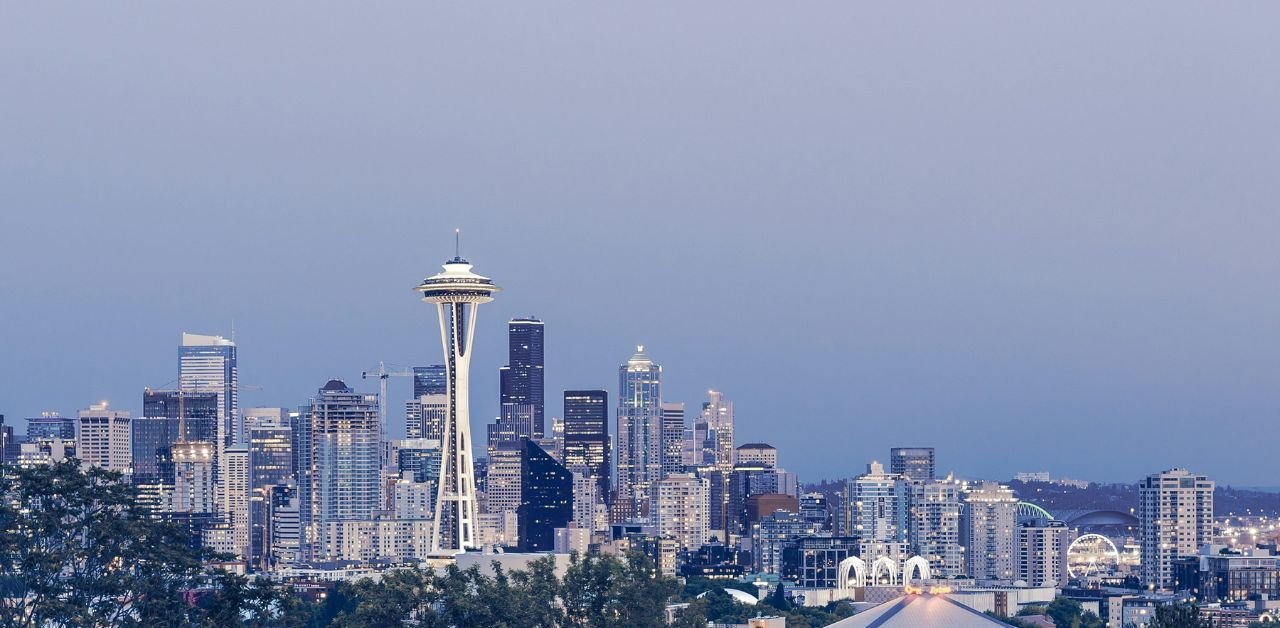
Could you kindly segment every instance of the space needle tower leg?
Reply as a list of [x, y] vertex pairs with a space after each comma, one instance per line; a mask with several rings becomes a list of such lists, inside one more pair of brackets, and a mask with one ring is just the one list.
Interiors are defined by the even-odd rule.
[[445, 263], [442, 272], [427, 278], [417, 288], [425, 302], [436, 304], [446, 367], [448, 406], [441, 437], [442, 456], [431, 542], [431, 555], [457, 554], [476, 546], [476, 522], [478, 518], [471, 444], [469, 409], [469, 370], [478, 304], [490, 302], [499, 289], [492, 281], [471, 271], [472, 265], [456, 254], [453, 259]]

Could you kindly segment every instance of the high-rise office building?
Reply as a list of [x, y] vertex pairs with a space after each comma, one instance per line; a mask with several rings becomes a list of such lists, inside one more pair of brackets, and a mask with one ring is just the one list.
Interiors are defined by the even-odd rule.
[[104, 401], [78, 413], [78, 427], [76, 436], [77, 448], [77, 455], [86, 466], [96, 466], [104, 469], [126, 473], [130, 471], [132, 454], [131, 449], [130, 412], [110, 409]]
[[448, 395], [448, 379], [445, 365], [431, 365], [429, 366], [417, 366], [412, 368], [414, 380], [413, 396], [416, 400], [424, 395]]
[[260, 423], [249, 429], [248, 451], [250, 475], [250, 490], [287, 484], [294, 480], [293, 455], [292, 448], [293, 442], [291, 426], [285, 425], [270, 425]]
[[64, 417], [55, 412], [43, 412], [40, 417], [27, 417], [27, 441], [46, 439], [74, 440], [77, 420], [73, 418]]
[[1176, 468], [1145, 477], [1139, 484], [1138, 517], [1142, 583], [1162, 589], [1171, 587], [1173, 581], [1172, 564], [1175, 558], [1195, 555], [1201, 546], [1212, 542], [1214, 481], [1202, 475], [1196, 475], [1184, 469]]
[[318, 392], [309, 409], [310, 437], [310, 519], [317, 531], [308, 537], [318, 543], [319, 555], [333, 555], [342, 539], [333, 537], [333, 531], [343, 527], [330, 524], [341, 521], [371, 519], [381, 504], [378, 395], [357, 393], [340, 380], [330, 380]]
[[230, 525], [233, 552], [239, 557], [247, 559], [250, 555], [250, 498], [251, 494], [250, 483], [250, 449], [244, 445], [234, 445], [225, 449], [221, 461], [222, 468], [220, 475], [225, 485], [224, 490], [225, 499], [224, 518], [225, 522]]
[[607, 503], [611, 486], [610, 459], [610, 442], [607, 429], [609, 409], [607, 392], [603, 390], [566, 390], [563, 395], [564, 429], [564, 461], [566, 466], [571, 468], [582, 467], [586, 469], [586, 473], [594, 477], [598, 485], [601, 499]]
[[518, 534], [521, 550], [530, 552], [549, 551], [553, 549], [555, 528], [565, 528], [573, 518], [573, 485], [572, 474], [558, 461], [530, 439], [523, 439], [521, 446], [521, 501], [517, 510]]
[[703, 403], [700, 419], [705, 425], [704, 460], [725, 472], [731, 471], [736, 463], [735, 456], [735, 423], [733, 403], [725, 399], [720, 391], [708, 390], [708, 401]]
[[902, 475], [912, 481], [923, 482], [935, 479], [935, 467], [934, 448], [916, 447], [914, 448], [892, 448], [890, 454], [890, 471], [895, 474]]
[[696, 550], [707, 542], [710, 530], [709, 509], [710, 511], [708, 481], [693, 474], [672, 474], [654, 483], [649, 511], [658, 536], [675, 538], [678, 548]]
[[239, 423], [238, 370], [235, 343], [220, 336], [197, 335], [184, 332], [179, 350], [179, 378], [180, 388], [183, 392], [212, 393], [217, 395], [217, 410], [218, 416], [216, 444], [219, 450], [244, 437]]
[[210, 442], [180, 440], [173, 444], [171, 451], [174, 474], [174, 485], [170, 498], [165, 506], [165, 510], [172, 513], [184, 513], [194, 515], [213, 515], [216, 511], [214, 477], [214, 445]]
[[[142, 416], [134, 419], [131, 426], [132, 480], [144, 492], [155, 491], [160, 483], [171, 488], [174, 480], [173, 474], [171, 450], [173, 443], [184, 437], [188, 440], [213, 443], [217, 435], [217, 395], [213, 393], [183, 393], [179, 391], [144, 389]], [[185, 424], [186, 435], [181, 434], [179, 428]], [[180, 420], [180, 411], [186, 414]]]
[[681, 402], [662, 402], [661, 407], [662, 419], [661, 430], [662, 452], [661, 457], [662, 477], [684, 472], [683, 440], [685, 428], [685, 404]]
[[797, 539], [818, 535], [818, 527], [798, 513], [782, 510], [776, 510], [763, 516], [751, 529], [753, 569], [756, 573], [781, 574], [783, 566], [783, 552], [786, 547], [794, 544]]
[[[542, 438], [545, 430], [544, 417], [544, 322], [531, 317], [511, 319], [508, 325], [508, 364], [500, 369], [500, 406], [503, 417], [510, 415], [509, 420], [519, 427], [516, 440], [523, 437]], [[525, 425], [529, 425], [530, 433], [522, 433]]]
[[993, 482], [983, 482], [970, 488], [963, 496], [964, 511], [961, 521], [961, 539], [966, 548], [966, 570], [968, 576], [980, 580], [1011, 582], [1016, 579], [1016, 516], [1018, 502], [1011, 489]]
[[1074, 532], [1061, 521], [1045, 520], [1025, 521], [1018, 526], [1016, 539], [1017, 547], [1017, 568], [1016, 579], [1021, 580], [1034, 587], [1065, 587], [1068, 581], [1067, 560], [1067, 551], [1075, 537]]
[[488, 465], [485, 493], [485, 512], [497, 514], [515, 513], [521, 502], [522, 467], [521, 466], [522, 452], [521, 445], [514, 443], [503, 443], [493, 451], [488, 459]]
[[909, 494], [908, 531], [907, 538], [911, 553], [924, 557], [929, 563], [931, 573], [934, 577], [951, 578], [964, 575], [964, 550], [960, 535], [960, 522], [962, 514], [961, 487], [959, 482], [947, 480], [936, 481], [912, 482], [908, 488]]
[[275, 427], [282, 426], [288, 427], [290, 411], [286, 408], [276, 407], [254, 407], [244, 409], [242, 413], [244, 434], [247, 440], [251, 430], [260, 426], [271, 426]]
[[645, 517], [648, 510], [651, 484], [662, 477], [662, 457], [661, 366], [654, 363], [643, 351], [643, 346], [638, 346], [635, 354], [619, 368], [619, 393], [617, 421], [618, 455], [618, 499], [626, 502], [630, 516]]
[[434, 440], [440, 440], [444, 424], [449, 411], [448, 394], [441, 393], [423, 394], [406, 402], [406, 438], [411, 439], [424, 438]]
[[444, 264], [443, 271], [424, 280], [417, 288], [425, 302], [436, 304], [444, 350], [448, 388], [449, 412], [440, 438], [444, 448], [439, 492], [436, 501], [436, 513], [430, 546], [432, 554], [461, 552], [476, 545], [475, 529], [477, 514], [469, 406], [469, 374], [477, 309], [480, 304], [490, 302], [499, 288], [489, 279], [472, 272], [472, 265], [456, 254], [452, 260]]

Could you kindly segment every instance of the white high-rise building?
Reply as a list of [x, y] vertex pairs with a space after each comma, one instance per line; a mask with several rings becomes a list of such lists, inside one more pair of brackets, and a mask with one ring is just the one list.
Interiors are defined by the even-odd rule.
[[131, 418], [129, 412], [109, 409], [108, 404], [104, 402], [78, 412], [76, 443], [76, 456], [87, 466], [94, 466], [113, 471], [128, 473], [131, 467], [132, 458], [131, 449]]
[[675, 539], [679, 548], [696, 550], [706, 543], [710, 533], [710, 520], [709, 485], [706, 479], [697, 477], [693, 474], [674, 474], [655, 483], [653, 487], [652, 503], [650, 507], [651, 518], [659, 536], [669, 536]]
[[608, 530], [608, 512], [600, 492], [600, 485], [597, 478], [590, 474], [589, 468], [585, 466], [577, 466], [569, 469], [573, 475], [572, 485], [573, 495], [573, 525], [577, 528], [586, 530], [590, 532], [602, 532]]
[[478, 515], [469, 409], [469, 375], [478, 305], [493, 301], [493, 294], [500, 290], [490, 279], [472, 272], [472, 265], [455, 253], [455, 258], [443, 265], [443, 271], [424, 280], [416, 289], [422, 293], [423, 301], [437, 305], [449, 393], [448, 397], [449, 409], [440, 437], [443, 447], [440, 481], [435, 506], [436, 514], [430, 542], [432, 554], [455, 554], [477, 546], [476, 527]]
[[492, 452], [488, 462], [485, 497], [486, 512], [499, 514], [509, 512], [514, 513], [520, 507], [522, 495], [522, 480], [521, 451], [518, 445], [511, 443], [503, 443]]
[[909, 488], [908, 541], [911, 553], [924, 557], [929, 563], [931, 572], [935, 577], [950, 578], [964, 575], [964, 550], [960, 536], [960, 523], [962, 512], [960, 483], [952, 480], [938, 480], [921, 483], [911, 483]]
[[661, 457], [661, 464], [663, 477], [678, 473], [684, 472], [683, 441], [685, 425], [685, 404], [681, 402], [662, 402], [661, 407], [662, 418], [661, 431], [662, 450]]
[[343, 539], [333, 536], [347, 529], [332, 523], [343, 521], [371, 519], [382, 506], [381, 457], [378, 440], [380, 432], [378, 405], [378, 395], [357, 393], [340, 380], [330, 380], [319, 390], [308, 411], [308, 434], [310, 441], [306, 478], [310, 485], [307, 523], [311, 526], [308, 538], [317, 557], [334, 557], [343, 543]]
[[966, 548], [967, 576], [980, 580], [1011, 582], [1016, 579], [1016, 558], [1015, 545], [1016, 539], [1017, 501], [1011, 489], [993, 482], [984, 482], [975, 487], [971, 487], [964, 495], [964, 514], [962, 518], [962, 539]]
[[662, 437], [661, 380], [662, 369], [645, 354], [641, 344], [633, 356], [619, 368], [619, 392], [617, 422], [618, 462], [618, 499], [632, 517], [644, 517], [650, 503], [652, 484], [662, 477], [663, 442]]
[[249, 532], [250, 528], [249, 515], [250, 487], [250, 449], [246, 446], [238, 445], [224, 449], [221, 461], [221, 478], [224, 485], [225, 506], [224, 519], [230, 526], [233, 551], [241, 558], [247, 558], [249, 554]]
[[846, 490], [850, 534], [861, 537], [862, 543], [891, 544], [907, 542], [908, 482], [904, 476], [886, 472], [883, 465], [876, 460], [867, 465], [867, 472], [850, 480]]
[[1143, 583], [1162, 589], [1167, 588], [1173, 583], [1172, 562], [1175, 558], [1195, 555], [1201, 546], [1212, 542], [1214, 481], [1202, 475], [1196, 475], [1184, 469], [1176, 468], [1151, 475], [1140, 482], [1138, 514], [1140, 529], [1141, 573]]
[[221, 507], [226, 503], [223, 493], [224, 485], [217, 476], [221, 472], [219, 461], [222, 450], [234, 443], [244, 443], [243, 417], [239, 414], [237, 350], [235, 343], [220, 336], [192, 334], [183, 332], [179, 351], [179, 390], [185, 393], [213, 393], [217, 395], [216, 437], [213, 443], [213, 462], [215, 501]]

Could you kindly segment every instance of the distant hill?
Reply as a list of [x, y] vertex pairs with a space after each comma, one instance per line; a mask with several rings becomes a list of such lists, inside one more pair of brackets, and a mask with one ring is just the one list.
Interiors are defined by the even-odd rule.
[[[1062, 511], [1111, 510], [1123, 512], [1137, 512], [1137, 484], [1109, 484], [1091, 483], [1088, 488], [1084, 488], [1041, 482], [1025, 482], [1013, 480], [1006, 482], [1016, 493], [1020, 499], [1034, 503], [1053, 513]], [[1233, 487], [1219, 485], [1215, 491], [1214, 507], [1216, 516], [1224, 516], [1248, 514], [1274, 516], [1280, 515], [1280, 490], [1263, 487]], [[843, 491], [844, 480], [824, 480], [816, 484], [804, 485], [805, 492], [819, 492], [833, 497]]]

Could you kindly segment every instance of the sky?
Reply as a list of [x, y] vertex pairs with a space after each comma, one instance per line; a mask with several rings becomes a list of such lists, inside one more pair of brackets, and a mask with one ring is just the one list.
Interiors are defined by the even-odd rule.
[[[1280, 66], [1280, 4], [1261, 2], [1022, 3], [1018, 2], [550, 3], [8, 3], [0, 9], [0, 407], [10, 425], [46, 409], [70, 414], [101, 399], [138, 413], [143, 387], [173, 385], [181, 332], [236, 335], [245, 406], [298, 406], [334, 376], [370, 392], [363, 369], [440, 362], [435, 314], [411, 289], [453, 254], [453, 229], [462, 228], [462, 253], [504, 290], [480, 311], [473, 369], [473, 434], [497, 413], [497, 368], [505, 363], [505, 321], [530, 314], [547, 321], [547, 417], [561, 415], [560, 390], [617, 387], [617, 369], [641, 342], [664, 370], [664, 397], [696, 409], [711, 387], [735, 402], [739, 442], [769, 441], [803, 481], [852, 476], [896, 446], [935, 446], [940, 471], [994, 479], [1036, 469], [1067, 477], [1130, 482], [1167, 467], [1186, 467], [1232, 485], [1275, 485], [1274, 444], [1280, 417]], [[409, 393], [406, 378], [391, 381], [395, 409]]]

